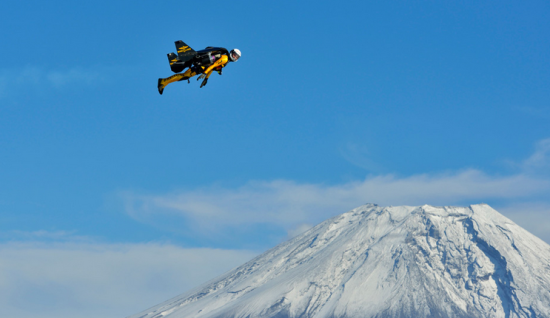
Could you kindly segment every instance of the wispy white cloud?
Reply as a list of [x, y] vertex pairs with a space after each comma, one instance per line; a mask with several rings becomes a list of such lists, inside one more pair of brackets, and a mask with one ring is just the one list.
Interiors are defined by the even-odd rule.
[[78, 242], [82, 243], [89, 242], [93, 242], [97, 238], [86, 236], [78, 235], [76, 231], [48, 231], [44, 230], [30, 231], [26, 231], [14, 230], [10, 231], [0, 232], [0, 240], [7, 241], [27, 242], [31, 241], [52, 242]]
[[520, 199], [547, 193], [550, 189], [550, 181], [522, 174], [507, 176], [492, 176], [477, 170], [470, 169], [459, 172], [434, 175], [426, 174], [403, 177], [388, 175], [368, 177], [364, 180], [335, 185], [298, 183], [286, 180], [280, 180], [265, 182], [251, 182], [241, 187], [234, 189], [215, 187], [157, 195], [137, 195], [130, 192], [124, 193], [127, 213], [132, 217], [145, 223], [152, 222], [161, 215], [183, 216], [190, 226], [186, 231], [192, 228], [199, 233], [222, 229], [229, 226], [247, 226], [266, 223], [279, 226], [291, 232], [304, 224], [313, 224], [368, 202], [384, 205], [451, 205], [467, 201], [473, 203], [491, 199]]
[[522, 162], [521, 167], [528, 173], [542, 173], [550, 171], [550, 138], [539, 141], [536, 145], [535, 152], [528, 158]]
[[187, 249], [168, 244], [105, 244], [83, 243], [28, 243], [0, 244], [0, 305], [2, 316], [24, 318], [38, 317], [47, 318], [97, 317], [114, 318], [126, 317], [146, 309], [215, 277], [247, 261], [257, 254], [254, 252], [246, 251], [211, 249]]
[[345, 144], [345, 146], [341, 147], [339, 152], [343, 158], [352, 164], [361, 168], [367, 171], [380, 173], [384, 171], [383, 166], [377, 163], [370, 158], [371, 151], [364, 146], [353, 142], [349, 142]]
[[80, 85], [89, 85], [108, 81], [108, 79], [113, 77], [112, 75], [117, 73], [114, 68], [104, 67], [77, 67], [55, 70], [50, 70], [33, 66], [27, 66], [19, 69], [8, 69], [0, 70], [0, 98], [21, 93], [23, 89], [28, 93], [28, 90], [63, 89], [69, 86]]
[[550, 244], [550, 202], [533, 201], [535, 202], [523, 202], [508, 204], [510, 205], [497, 206], [498, 211], [514, 221], [516, 223], [543, 240]]
[[53, 71], [47, 72], [45, 77], [52, 86], [56, 88], [61, 88], [67, 85], [74, 84], [74, 83], [91, 84], [91, 83], [105, 80], [105, 75], [100, 70], [96, 69], [73, 68], [68, 70], [62, 71]]
[[515, 109], [523, 113], [539, 118], [550, 118], [550, 107], [540, 107], [526, 106], [522, 106], [520, 107], [516, 107]]

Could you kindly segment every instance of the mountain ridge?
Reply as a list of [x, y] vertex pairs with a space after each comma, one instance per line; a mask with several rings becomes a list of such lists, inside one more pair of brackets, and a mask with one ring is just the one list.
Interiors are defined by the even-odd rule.
[[550, 246], [485, 204], [474, 205], [467, 207], [400, 206], [396, 207], [380, 207], [374, 204], [367, 204], [325, 221], [299, 236], [284, 242], [220, 277], [175, 298], [129, 318], [191, 317], [196, 318], [259, 318], [316, 317], [339, 318], [374, 317], [550, 317]]

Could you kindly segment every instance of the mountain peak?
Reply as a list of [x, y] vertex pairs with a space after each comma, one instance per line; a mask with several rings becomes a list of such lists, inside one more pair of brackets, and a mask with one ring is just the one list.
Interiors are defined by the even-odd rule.
[[469, 207], [401, 206], [381, 207], [374, 204], [367, 204], [325, 221], [301, 235], [281, 244], [228, 273], [198, 288], [132, 317], [137, 318], [183, 317], [206, 318], [233, 318], [340, 317], [344, 318], [367, 317], [550, 317], [550, 246], [485, 204], [473, 205]]

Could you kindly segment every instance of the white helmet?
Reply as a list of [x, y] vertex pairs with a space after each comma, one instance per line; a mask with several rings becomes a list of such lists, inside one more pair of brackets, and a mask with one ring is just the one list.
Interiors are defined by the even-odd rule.
[[236, 62], [241, 56], [241, 52], [240, 50], [235, 48], [236, 49], [231, 50], [229, 56], [229, 57], [232, 62]]

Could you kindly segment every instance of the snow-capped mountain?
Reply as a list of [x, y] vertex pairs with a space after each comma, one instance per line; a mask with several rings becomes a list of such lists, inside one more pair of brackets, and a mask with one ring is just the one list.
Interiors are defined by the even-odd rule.
[[300, 236], [281, 244], [228, 273], [198, 288], [130, 318], [250, 318], [325, 317], [329, 318], [404, 317], [550, 317], [550, 246], [514, 223], [487, 205], [482, 204], [468, 207], [442, 207], [420, 206], [381, 207], [369, 204], [323, 222]]

